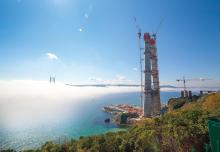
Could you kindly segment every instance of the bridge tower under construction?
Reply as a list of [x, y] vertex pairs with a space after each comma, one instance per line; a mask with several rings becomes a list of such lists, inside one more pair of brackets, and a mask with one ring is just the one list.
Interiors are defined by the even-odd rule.
[[149, 117], [155, 115], [159, 113], [161, 108], [160, 99], [160, 93], [159, 80], [158, 61], [157, 55], [156, 40], [156, 34], [154, 34], [144, 33], [144, 45], [145, 43], [144, 52], [144, 59], [145, 63], [144, 76], [145, 80], [144, 87], [144, 98], [143, 107], [144, 115], [145, 117]]

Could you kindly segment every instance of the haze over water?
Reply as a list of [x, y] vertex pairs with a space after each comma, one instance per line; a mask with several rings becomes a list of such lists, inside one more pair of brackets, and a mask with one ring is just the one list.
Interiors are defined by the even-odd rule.
[[[103, 133], [109, 131], [115, 131], [119, 129], [115, 124], [105, 124], [104, 119], [109, 117], [109, 115], [101, 111], [101, 108], [106, 105], [120, 103], [135, 104], [139, 105], [139, 87], [72, 87], [61, 83], [53, 84], [49, 84], [48, 82], [32, 81], [1, 81], [0, 85], [0, 145], [1, 149], [12, 148], [18, 150], [40, 147], [39, 146], [50, 139], [56, 142], [63, 141], [64, 139], [77, 138], [81, 136], [85, 136]], [[165, 102], [172, 96], [178, 96], [178, 92], [161, 92], [162, 101]]]

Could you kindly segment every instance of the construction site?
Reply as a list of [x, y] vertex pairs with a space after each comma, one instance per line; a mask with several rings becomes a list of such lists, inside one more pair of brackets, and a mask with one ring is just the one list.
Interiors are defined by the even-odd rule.
[[[153, 34], [147, 33], [142, 34], [140, 30], [139, 29], [138, 35], [140, 51], [140, 103], [140, 107], [136, 106], [132, 106], [123, 104], [121, 105], [117, 105], [105, 106], [102, 110], [117, 116], [119, 115], [120, 118], [116, 117], [115, 119], [121, 124], [126, 123], [131, 123], [141, 119], [141, 118], [146, 117], [152, 117], [159, 116], [160, 114], [161, 107], [160, 96], [159, 78], [158, 61], [157, 53], [156, 40], [156, 35], [154, 32]], [[142, 47], [142, 44], [144, 44], [144, 47]]]
[[[152, 34], [147, 32], [142, 34], [140, 29], [138, 33], [140, 60], [140, 104], [141, 106], [121, 104], [112, 105], [103, 107], [103, 111], [110, 113], [113, 117], [113, 121], [119, 124], [133, 124], [140, 120], [144, 118], [158, 117], [167, 112], [168, 105], [163, 104], [162, 106], [160, 99], [160, 87], [159, 78], [158, 59], [156, 41], [157, 43], [156, 34], [152, 32]], [[193, 98], [192, 91], [186, 89], [186, 82], [191, 81], [200, 81], [211, 80], [202, 78], [198, 79], [187, 79], [186, 80], [184, 76], [182, 79], [177, 79], [176, 82], [183, 82], [182, 90], [180, 93], [180, 98], [184, 98], [191, 99]], [[213, 91], [204, 90], [200, 90], [200, 97], [205, 93], [213, 93]], [[109, 123], [110, 119], [104, 121]]]

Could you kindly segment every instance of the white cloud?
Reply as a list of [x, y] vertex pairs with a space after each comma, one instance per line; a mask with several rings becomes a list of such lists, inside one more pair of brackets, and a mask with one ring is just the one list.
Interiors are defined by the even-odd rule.
[[126, 76], [120, 75], [116, 75], [116, 78], [111, 82], [114, 84], [130, 84], [134, 83], [134, 81], [126, 78]]
[[116, 79], [120, 81], [126, 80], [126, 77], [121, 75], [116, 75]]
[[51, 53], [48, 53], [46, 54], [49, 60], [57, 60], [58, 58], [55, 54]]
[[133, 68], [134, 72], [135, 71], [139, 70], [137, 68]]
[[96, 82], [104, 82], [104, 80], [102, 78], [90, 77], [89, 76], [88, 80]]

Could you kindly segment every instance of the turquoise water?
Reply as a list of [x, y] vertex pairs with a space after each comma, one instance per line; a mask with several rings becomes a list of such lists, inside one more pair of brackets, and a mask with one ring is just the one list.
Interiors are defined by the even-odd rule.
[[[81, 136], [85, 136], [99, 134], [104, 133], [110, 131], [116, 131], [119, 129], [116, 125], [111, 123], [109, 124], [104, 123], [104, 119], [110, 116], [106, 113], [101, 111], [101, 108], [106, 105], [114, 104], [119, 103], [131, 104], [135, 104], [139, 105], [139, 93], [134, 92], [132, 93], [123, 93], [111, 94], [95, 98], [88, 99], [75, 103], [68, 102], [52, 109], [48, 106], [43, 106], [35, 111], [35, 105], [33, 105], [33, 109], [26, 109], [18, 106], [18, 108], [22, 108], [22, 114], [24, 115], [24, 119], [18, 118], [22, 120], [20, 120], [16, 123], [12, 120], [8, 120], [3, 122], [4, 118], [0, 118], [3, 125], [0, 124], [0, 149], [6, 149], [11, 148], [17, 150], [21, 150], [40, 147], [45, 141], [51, 140], [57, 142], [62, 142], [71, 138], [78, 138]], [[161, 92], [161, 99], [163, 103], [166, 103], [169, 98], [179, 96], [179, 92]], [[43, 111], [50, 111], [46, 114], [41, 112]], [[4, 125], [9, 124], [11, 125]]]

